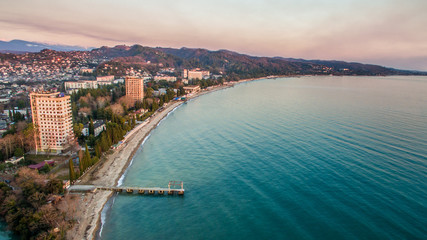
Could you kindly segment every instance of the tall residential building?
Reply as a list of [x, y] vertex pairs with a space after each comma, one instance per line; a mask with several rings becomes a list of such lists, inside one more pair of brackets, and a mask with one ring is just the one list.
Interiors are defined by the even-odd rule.
[[128, 97], [134, 101], [143, 101], [144, 96], [144, 92], [143, 79], [141, 78], [131, 77], [127, 77], [125, 78], [126, 92], [126, 96]]
[[74, 137], [72, 125], [72, 113], [70, 96], [66, 96], [62, 93], [55, 92], [57, 93], [30, 93], [30, 99], [32, 114], [32, 118], [37, 134], [35, 138], [36, 147], [36, 151], [47, 151], [60, 153], [68, 147], [70, 142], [74, 141]]

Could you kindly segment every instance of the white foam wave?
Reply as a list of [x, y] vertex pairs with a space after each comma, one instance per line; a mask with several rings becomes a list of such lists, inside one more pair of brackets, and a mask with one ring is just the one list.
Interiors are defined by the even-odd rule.
[[[122, 186], [123, 183], [126, 175], [127, 175], [127, 173], [130, 167], [133, 163], [134, 161], [134, 157], [132, 157], [131, 162], [130, 161], [129, 165], [125, 171], [119, 179], [117, 184], [118, 186]], [[145, 137], [140, 146], [141, 148], [144, 145], [147, 140], [151, 135], [151, 133]]]
[[110, 210], [115, 201], [115, 197], [113, 197], [110, 205], [108, 201], [104, 206], [103, 209], [101, 212], [101, 224], [98, 237], [99, 236], [100, 238], [102, 235], [103, 228], [105, 224], [107, 216], [108, 211]]
[[181, 104], [179, 105], [173, 109], [169, 112], [168, 112], [166, 116], [157, 123], [156, 127], [158, 127], [164, 120], [168, 118], [168, 116], [172, 113], [178, 108], [183, 105]]

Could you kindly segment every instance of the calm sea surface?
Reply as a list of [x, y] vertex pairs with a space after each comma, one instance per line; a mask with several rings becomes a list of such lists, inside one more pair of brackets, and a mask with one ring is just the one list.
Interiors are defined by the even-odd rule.
[[124, 186], [166, 187], [169, 180], [183, 180], [186, 191], [185, 197], [156, 197], [121, 194], [114, 198], [108, 209], [101, 234], [101, 239], [336, 239], [427, 239], [427, 77], [302, 77], [255, 81], [199, 97], [178, 108], [165, 119], [140, 148], [123, 182]]

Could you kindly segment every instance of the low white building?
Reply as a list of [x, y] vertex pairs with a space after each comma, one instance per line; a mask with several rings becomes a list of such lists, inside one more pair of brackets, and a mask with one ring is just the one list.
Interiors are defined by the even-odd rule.
[[174, 82], [178, 79], [177, 78], [173, 76], [163, 75], [158, 75], [154, 77], [155, 82], [156, 81], [165, 80], [169, 82]]
[[[97, 120], [93, 122], [94, 124], [94, 135], [95, 137], [99, 135], [102, 131], [106, 130], [106, 126], [103, 120]], [[89, 123], [87, 124], [85, 124], [83, 129], [82, 131], [82, 135], [87, 136], [89, 136]]]
[[106, 82], [110, 82], [114, 81], [114, 77], [115, 79], [114, 75], [111, 75], [107, 76], [100, 76], [96, 77], [96, 81]]
[[93, 73], [95, 69], [83, 68], [81, 68], [80, 71], [80, 73]]
[[113, 81], [114, 84], [123, 83], [125, 82], [124, 78], [120, 78]]
[[115, 81], [97, 81], [98, 86], [112, 85], [114, 82]]
[[83, 89], [94, 88], [98, 88], [98, 85], [97, 81], [83, 80], [78, 81], [66, 82], [64, 83], [66, 91], [69, 91], [73, 89]]
[[192, 86], [186, 86], [182, 88], [184, 89], [186, 94], [191, 94], [199, 92], [201, 89], [199, 85], [196, 85]]

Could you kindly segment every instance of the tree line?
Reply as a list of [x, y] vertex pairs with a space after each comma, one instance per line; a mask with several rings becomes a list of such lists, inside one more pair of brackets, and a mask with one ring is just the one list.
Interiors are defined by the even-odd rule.
[[14, 191], [6, 183], [0, 182], [0, 215], [6, 222], [10, 230], [19, 235], [23, 239], [61, 239], [65, 238], [65, 231], [71, 226], [71, 222], [66, 220], [64, 214], [56, 207], [56, 202], [60, 197], [64, 190], [61, 180], [48, 178], [46, 175], [40, 175], [37, 171], [26, 168], [21, 168], [16, 175], [15, 178], [19, 191]]

